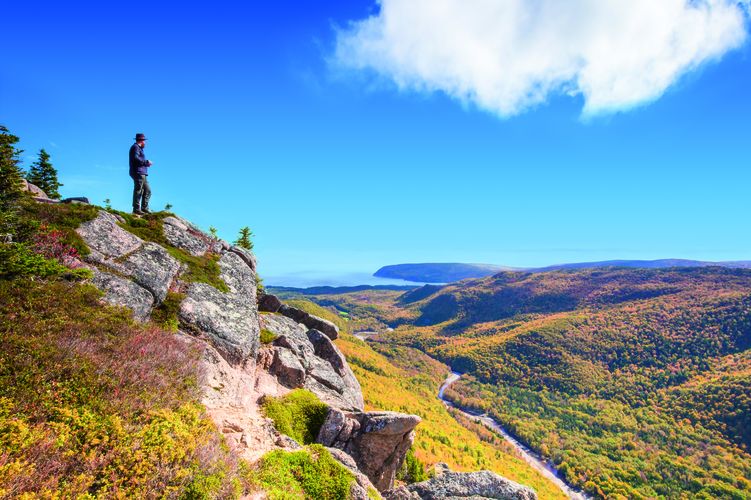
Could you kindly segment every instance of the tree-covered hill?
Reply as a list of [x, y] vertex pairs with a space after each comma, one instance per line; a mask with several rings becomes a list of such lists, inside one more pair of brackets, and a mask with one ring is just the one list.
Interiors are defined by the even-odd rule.
[[[751, 271], [709, 267], [700, 268], [642, 269], [612, 268], [529, 273], [506, 272], [482, 279], [468, 280], [403, 296], [369, 296], [368, 307], [384, 310], [382, 320], [411, 318], [406, 324], [390, 323], [397, 329], [379, 335], [380, 342], [417, 348], [466, 374], [445, 395], [459, 404], [489, 412], [525, 442], [554, 462], [569, 481], [597, 496], [609, 498], [751, 498], [751, 444], [749, 440], [751, 396]], [[357, 311], [357, 301], [351, 296], [339, 303], [346, 310]]]

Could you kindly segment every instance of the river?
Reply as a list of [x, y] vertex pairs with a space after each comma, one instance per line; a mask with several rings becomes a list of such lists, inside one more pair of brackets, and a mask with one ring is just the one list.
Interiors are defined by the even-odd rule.
[[520, 442], [506, 431], [496, 420], [486, 414], [481, 414], [464, 409], [445, 399], [444, 394], [445, 389], [460, 378], [462, 374], [455, 372], [451, 372], [439, 389], [438, 397], [443, 403], [460, 411], [468, 417], [478, 420], [487, 427], [499, 434], [517, 450], [520, 452], [521, 456], [527, 463], [544, 476], [550, 480], [570, 498], [578, 500], [586, 500], [591, 499], [587, 495], [568, 484], [562, 479], [553, 465], [546, 461], [535, 452]]

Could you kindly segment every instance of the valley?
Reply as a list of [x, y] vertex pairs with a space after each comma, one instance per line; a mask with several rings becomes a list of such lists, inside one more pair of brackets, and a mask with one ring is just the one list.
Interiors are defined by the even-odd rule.
[[503, 272], [490, 277], [406, 291], [366, 291], [305, 297], [346, 316], [353, 331], [379, 332], [369, 336], [367, 344], [382, 349], [414, 348], [466, 375], [443, 391], [444, 398], [465, 409], [487, 414], [558, 470], [568, 483], [592, 496], [606, 498], [694, 497], [699, 498], [747, 498], [751, 493], [751, 456], [749, 452], [751, 389], [751, 271], [703, 266], [699, 268], [641, 269], [611, 268], [541, 272]]

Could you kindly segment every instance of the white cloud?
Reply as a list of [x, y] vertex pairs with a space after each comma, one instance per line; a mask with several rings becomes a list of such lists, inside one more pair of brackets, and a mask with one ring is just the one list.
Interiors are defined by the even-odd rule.
[[502, 116], [515, 115], [546, 101], [553, 94], [564, 93], [584, 96], [584, 115], [612, 112], [630, 108], [656, 99], [683, 75], [745, 43], [749, 1], [713, 0], [379, 0], [380, 11], [370, 17], [353, 23], [338, 32], [334, 62], [348, 69], [372, 70], [397, 84], [401, 90], [438, 91]]

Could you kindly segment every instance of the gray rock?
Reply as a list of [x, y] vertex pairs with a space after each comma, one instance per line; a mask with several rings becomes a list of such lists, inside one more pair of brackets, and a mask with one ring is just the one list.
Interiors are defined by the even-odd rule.
[[85, 222], [76, 230], [92, 251], [92, 255], [95, 260], [100, 260], [104, 263], [109, 260], [119, 258], [136, 250], [143, 244], [142, 240], [131, 233], [123, 229], [117, 225], [118, 220], [114, 215], [101, 210], [95, 219]]
[[421, 420], [419, 416], [392, 412], [344, 412], [331, 407], [317, 437], [317, 442], [327, 446], [342, 450], [351, 456], [360, 471], [366, 475], [378, 490], [384, 491], [392, 487], [396, 471], [401, 467], [407, 452], [414, 439], [414, 428]]
[[0, 234], [0, 243], [9, 244], [13, 242], [13, 234], [7, 233], [3, 234]]
[[278, 337], [273, 341], [273, 345], [287, 348], [293, 351], [298, 357], [302, 365], [307, 369], [310, 365], [310, 361], [315, 355], [314, 348], [306, 334], [306, 328], [290, 319], [283, 316], [275, 315], [260, 315], [262, 326], [273, 333]]
[[256, 258], [252, 252], [243, 248], [235, 246], [230, 246], [227, 251], [233, 253], [237, 255], [255, 272], [257, 267]]
[[90, 282], [105, 292], [105, 300], [111, 304], [116, 305], [125, 306], [129, 308], [133, 311], [134, 318], [140, 321], [144, 321], [148, 319], [154, 303], [154, 296], [150, 292], [128, 279], [126, 279], [92, 268], [94, 276]]
[[[328, 447], [332, 447], [339, 441], [338, 437], [350, 419], [340, 410], [336, 408], [330, 407], [327, 414], [326, 418], [319, 431], [316, 442]], [[340, 441], [347, 441], [346, 437]]]
[[330, 390], [335, 392], [340, 395], [343, 393], [344, 387], [344, 383], [342, 379], [335, 371], [329, 363], [315, 356], [309, 360], [309, 366], [307, 372], [308, 377], [311, 377]]
[[306, 334], [314, 349], [315, 355], [323, 359], [329, 363], [340, 376], [345, 372], [345, 369], [348, 365], [343, 355], [333, 343], [330, 338], [325, 335], [321, 332], [315, 329], [309, 329]]
[[325, 420], [315, 441], [329, 447], [334, 447], [340, 449], [344, 449], [347, 443], [354, 434], [360, 430], [360, 424], [356, 417], [351, 413], [344, 412], [334, 407], [330, 407]]
[[297, 322], [305, 325], [309, 328], [319, 330], [325, 334], [332, 340], [337, 339], [339, 330], [335, 325], [327, 320], [321, 318], [310, 314], [300, 309], [283, 304], [281, 304], [275, 312], [278, 312], [283, 315], [292, 319]]
[[291, 389], [301, 387], [306, 377], [306, 371], [296, 356], [291, 350], [281, 347], [273, 347], [274, 355], [273, 360], [269, 369], [269, 373], [275, 375], [281, 384]]
[[310, 315], [306, 312], [300, 309], [289, 306], [283, 303], [279, 308], [277, 312], [299, 323], [304, 324], [309, 320]]
[[318, 330], [322, 332], [332, 340], [338, 339], [339, 331], [337, 326], [333, 323], [327, 320], [311, 314], [310, 313], [309, 318], [307, 323], [305, 323], [309, 328]]
[[489, 471], [467, 472], [457, 472], [447, 471], [426, 481], [405, 486], [385, 492], [383, 497], [389, 500], [441, 500], [445, 499], [456, 500], [469, 498], [478, 500], [485, 499], [536, 500], [538, 495], [532, 489], [509, 480]]
[[270, 312], [275, 313], [281, 308], [282, 304], [278, 297], [272, 294], [263, 294], [259, 299], [258, 306], [260, 311]]
[[242, 364], [256, 356], [258, 352], [260, 331], [256, 303], [256, 287], [255, 274], [245, 262], [235, 254], [227, 252], [222, 255], [218, 263], [221, 271], [220, 275], [231, 291], [224, 293], [205, 283], [193, 283], [188, 287], [186, 299], [181, 303], [180, 320], [188, 325], [194, 333], [201, 333], [208, 337], [218, 350], [233, 364]]
[[33, 197], [39, 201], [43, 201], [50, 200], [49, 196], [40, 188], [24, 179], [22, 179], [22, 190], [30, 192]]
[[293, 451], [302, 450], [303, 446], [299, 444], [296, 440], [284, 434], [279, 434], [276, 440], [275, 444], [280, 447], [289, 450]]
[[180, 263], [175, 259], [160, 245], [150, 242], [146, 242], [139, 249], [131, 253], [121, 264], [109, 263], [109, 265], [118, 271], [133, 278], [135, 282], [153, 293], [158, 302], [163, 302], [175, 276], [180, 268]]
[[77, 231], [91, 249], [91, 253], [86, 257], [86, 261], [94, 263], [131, 278], [139, 285], [152, 293], [157, 302], [163, 301], [181, 265], [163, 247], [151, 242], [145, 242], [117, 225], [118, 219], [114, 215], [101, 210], [96, 218], [81, 225]]
[[195, 256], [201, 256], [205, 254], [209, 248], [211, 243], [210, 238], [187, 224], [182, 220], [171, 216], [163, 219], [163, 228], [165, 237], [170, 244], [187, 252]]
[[360, 425], [359, 430], [353, 433], [351, 438], [346, 443], [344, 450], [352, 456], [360, 469], [371, 481], [379, 491], [385, 491], [392, 487], [396, 472], [401, 467], [407, 452], [414, 439], [414, 429], [421, 420], [419, 416], [392, 412], [369, 412], [355, 415]]

